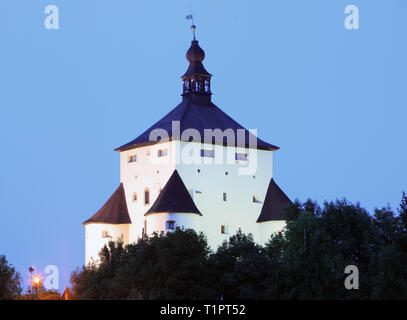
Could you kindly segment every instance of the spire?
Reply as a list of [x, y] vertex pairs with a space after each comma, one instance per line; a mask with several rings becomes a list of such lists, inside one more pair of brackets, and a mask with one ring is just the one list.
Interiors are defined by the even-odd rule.
[[194, 94], [202, 95], [210, 97], [211, 93], [210, 88], [210, 80], [212, 75], [206, 71], [202, 63], [205, 58], [205, 54], [204, 50], [200, 47], [196, 39], [195, 34], [196, 27], [193, 21], [193, 15], [187, 15], [185, 19], [192, 20], [192, 24], [191, 28], [193, 32], [193, 40], [191, 41], [191, 45], [186, 54], [186, 58], [189, 62], [189, 66], [185, 74], [181, 77], [183, 81], [183, 96]]
[[186, 16], [187, 21], [188, 20], [191, 20], [192, 22], [191, 29], [193, 33], [193, 40], [196, 40], [195, 33], [196, 27], [194, 23], [193, 16], [194, 15], [190, 14]]

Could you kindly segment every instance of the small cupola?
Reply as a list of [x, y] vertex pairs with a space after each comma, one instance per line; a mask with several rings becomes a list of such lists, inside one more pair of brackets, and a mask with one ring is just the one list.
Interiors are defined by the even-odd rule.
[[195, 25], [192, 25], [192, 29], [194, 33], [194, 38], [191, 42], [191, 45], [186, 54], [186, 58], [189, 62], [189, 66], [185, 74], [181, 77], [183, 81], [183, 96], [192, 94], [207, 95], [211, 95], [210, 80], [212, 75], [206, 71], [202, 63], [205, 57], [205, 53], [203, 49], [199, 46], [198, 42], [195, 38]]

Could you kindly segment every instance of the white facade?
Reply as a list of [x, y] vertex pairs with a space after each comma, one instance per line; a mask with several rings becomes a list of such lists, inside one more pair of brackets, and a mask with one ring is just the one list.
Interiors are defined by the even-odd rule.
[[[244, 151], [248, 154], [248, 161], [242, 161], [233, 159], [237, 148], [232, 147], [216, 146], [220, 151], [216, 151], [214, 158], [200, 157], [200, 150], [214, 150], [215, 145], [180, 141], [171, 141], [136, 148], [120, 152], [120, 178], [124, 188], [128, 211], [132, 223], [119, 225], [90, 223], [86, 225], [86, 263], [98, 259], [98, 251], [110, 240], [118, 240], [121, 236], [125, 244], [137, 241], [145, 233], [150, 236], [153, 232], [168, 231], [166, 221], [174, 221], [175, 227], [191, 228], [206, 235], [210, 246], [214, 249], [240, 228], [244, 233], [251, 233], [255, 241], [261, 244], [266, 243], [272, 234], [283, 229], [285, 221], [278, 221], [256, 222], [261, 210], [272, 174], [272, 163], [273, 151], [252, 149]], [[170, 212], [144, 215], [157, 198], [161, 189], [165, 186], [175, 169], [177, 170], [202, 216], [195, 214]], [[253, 165], [255, 160], [255, 171], [250, 174], [240, 174], [239, 169]], [[195, 163], [190, 163], [193, 158], [185, 156], [187, 150], [196, 152]], [[102, 238], [102, 230], [109, 230], [111, 238]], [[158, 150], [167, 150], [168, 154], [158, 158]], [[222, 163], [215, 163], [219, 156], [221, 151], [224, 157]], [[149, 204], [145, 204], [145, 190], [149, 191]], [[232, 157], [232, 162], [228, 164], [227, 155], [228, 151]], [[136, 156], [137, 160], [129, 163], [130, 156]]]
[[128, 224], [118, 224], [90, 223], [85, 225], [85, 263], [87, 264], [92, 261], [97, 262], [99, 259], [99, 251], [110, 241], [116, 241], [120, 239], [125, 243], [129, 243], [129, 230], [132, 226]]

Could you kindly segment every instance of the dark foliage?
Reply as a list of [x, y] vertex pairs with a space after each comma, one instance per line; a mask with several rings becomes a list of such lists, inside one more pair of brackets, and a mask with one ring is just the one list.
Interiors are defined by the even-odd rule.
[[8, 300], [17, 298], [21, 293], [21, 278], [18, 272], [15, 271], [15, 268], [9, 265], [4, 255], [0, 255], [0, 300], [8, 299]]
[[[126, 245], [111, 242], [100, 251], [100, 264], [87, 266], [73, 272], [71, 278], [73, 293], [80, 299], [245, 299], [407, 299], [407, 198], [404, 192], [397, 215], [390, 207], [376, 209], [372, 216], [358, 204], [352, 204], [345, 200], [324, 203], [322, 207], [310, 200], [303, 203], [297, 201], [285, 210], [286, 226], [282, 233], [272, 235], [265, 246], [258, 245], [251, 235], [243, 234], [240, 230], [217, 248], [216, 252], [211, 252], [203, 234], [198, 234], [192, 230], [176, 230], [175, 232], [147, 237], [134, 244]], [[345, 269], [349, 265], [356, 265], [359, 271], [359, 290], [349, 290], [344, 287]]]
[[163, 235], [156, 234], [151, 237], [142, 239], [135, 244], [131, 244], [123, 247], [122, 243], [111, 242], [100, 251], [100, 264], [87, 266], [75, 271], [71, 276], [73, 293], [79, 298], [84, 299], [211, 299], [216, 298], [214, 290], [209, 286], [210, 280], [209, 258], [210, 251], [204, 236], [196, 233], [192, 230], [182, 230], [178, 229], [174, 232]]

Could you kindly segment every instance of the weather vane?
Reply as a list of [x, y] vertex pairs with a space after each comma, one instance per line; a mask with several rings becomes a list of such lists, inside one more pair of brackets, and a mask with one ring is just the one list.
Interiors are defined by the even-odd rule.
[[187, 21], [188, 20], [192, 20], [192, 23], [191, 28], [193, 32], [193, 40], [196, 40], [195, 35], [195, 33], [196, 27], [194, 23], [193, 16], [194, 15], [190, 14], [186, 16]]

